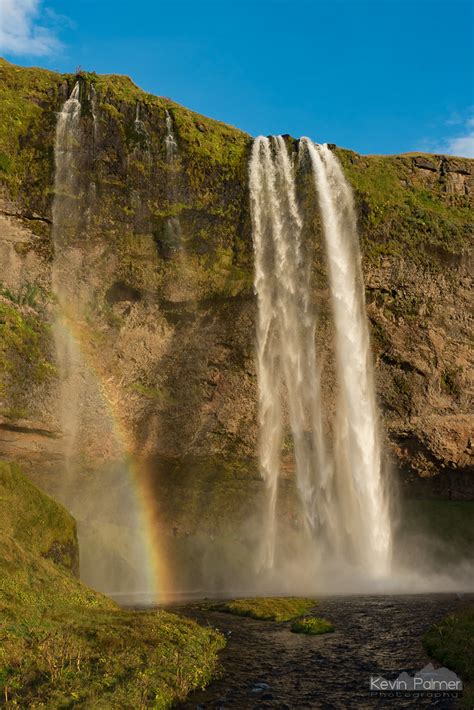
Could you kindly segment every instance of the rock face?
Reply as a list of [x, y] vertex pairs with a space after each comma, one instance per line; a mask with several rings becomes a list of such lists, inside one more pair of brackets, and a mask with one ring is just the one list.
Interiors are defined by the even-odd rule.
[[[51, 295], [51, 227], [54, 184], [54, 139], [56, 115], [77, 80], [80, 84], [83, 135], [78, 248], [82, 254], [80, 269], [71, 267], [71, 277], [87, 298], [76, 323], [75, 337], [110, 414], [111, 425], [86, 405], [83, 455], [86, 469], [107, 460], [106, 427], [117, 426], [128, 433], [127, 448], [143, 459], [156, 461], [179, 477], [178, 461], [188, 470], [202, 471], [205, 460], [219, 477], [217, 463], [237, 469], [244, 501], [247, 482], [258, 479], [254, 331], [253, 256], [247, 188], [247, 168], [251, 137], [231, 127], [196, 114], [168, 100], [144, 93], [125, 77], [84, 74], [73, 76], [17, 67], [0, 60], [0, 259], [3, 269], [0, 305], [0, 456], [8, 456], [44, 473], [57, 472], [63, 444], [58, 417], [58, 380], [50, 328], [54, 305]], [[334, 147], [355, 190], [380, 402], [394, 470], [415, 494], [467, 498], [474, 496], [474, 482], [468, 471], [472, 455], [472, 421], [469, 416], [472, 356], [469, 346], [469, 250], [472, 232], [473, 160], [430, 155], [364, 156]], [[178, 146], [177, 159], [170, 163], [166, 156], [167, 112], [171, 117]], [[319, 279], [323, 254], [315, 249], [315, 302], [324, 291], [324, 278]], [[319, 233], [318, 216], [308, 207], [308, 239]], [[301, 185], [302, 200], [310, 206], [309, 182]], [[291, 479], [292, 455], [288, 450], [286, 471]], [[321, 333], [331, 341], [321, 313]], [[169, 227], [178, 218], [179, 231]], [[290, 149], [297, 145], [287, 136]]]

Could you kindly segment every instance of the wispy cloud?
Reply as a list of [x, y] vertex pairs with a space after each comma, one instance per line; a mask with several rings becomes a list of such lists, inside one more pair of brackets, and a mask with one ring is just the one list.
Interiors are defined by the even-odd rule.
[[445, 125], [457, 125], [457, 135], [448, 137], [441, 141], [435, 143], [431, 142], [427, 142], [428, 150], [432, 152], [447, 154], [463, 157], [474, 158], [474, 116], [467, 119], [459, 119], [455, 120], [451, 119]]
[[474, 158], [474, 117], [471, 117], [464, 122], [464, 130], [462, 134], [451, 138], [446, 141], [446, 153], [459, 156]]
[[62, 45], [57, 36], [56, 29], [51, 26], [51, 17], [46, 8], [43, 12], [41, 0], [0, 0], [0, 52], [18, 55], [43, 56], [50, 55], [61, 49]]

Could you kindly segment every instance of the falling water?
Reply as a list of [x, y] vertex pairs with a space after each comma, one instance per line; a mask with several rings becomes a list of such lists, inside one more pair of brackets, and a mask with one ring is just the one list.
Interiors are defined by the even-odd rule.
[[166, 121], [166, 128], [167, 130], [165, 138], [165, 143], [167, 160], [170, 165], [176, 160], [178, 153], [178, 146], [173, 130], [173, 123], [171, 115], [167, 109], [165, 113]]
[[283, 138], [279, 137], [270, 139], [261, 137], [254, 142], [250, 168], [250, 186], [255, 254], [255, 285], [258, 301], [257, 350], [259, 386], [260, 452], [261, 470], [268, 489], [268, 509], [262, 566], [273, 567], [275, 560], [276, 530], [276, 510], [282, 441], [282, 418], [281, 393], [283, 382], [286, 387], [290, 422], [295, 452], [297, 483], [303, 505], [307, 532], [313, 530], [325, 521], [324, 509], [320, 504], [324, 498], [329, 469], [322, 434], [319, 382], [315, 350], [315, 318], [310, 296], [310, 268], [301, 242], [302, 220], [297, 203], [291, 164]]
[[[152, 592], [153, 583], [148, 574], [146, 553], [147, 539], [129, 476], [126, 452], [116, 433], [113, 420], [108, 411], [110, 403], [107, 393], [88, 364], [87, 352], [80, 346], [88, 332], [86, 318], [91, 312], [91, 300], [97, 287], [92, 265], [97, 257], [88, 231], [93, 227], [89, 208], [91, 197], [88, 167], [90, 141], [81, 118], [80, 87], [77, 82], [58, 116], [55, 143], [55, 188], [52, 235], [54, 254], [52, 269], [52, 284], [57, 304], [57, 314], [54, 331], [60, 385], [59, 398], [59, 417], [63, 438], [63, 456], [65, 471], [48, 487], [77, 518], [81, 563], [81, 578], [99, 590], [114, 593]], [[96, 122], [92, 127], [95, 136]]]
[[[315, 342], [316, 318], [312, 300], [310, 254], [302, 239], [303, 217], [296, 197], [295, 170], [282, 137], [258, 138], [254, 142], [250, 164], [250, 193], [255, 255], [255, 287], [258, 303], [257, 338], [257, 364], [259, 387], [260, 458], [262, 476], [266, 482], [268, 504], [262, 555], [262, 566], [271, 569], [277, 563], [277, 502], [284, 421], [282, 399], [285, 394], [294, 451], [296, 478], [305, 524], [305, 533], [315, 570], [324, 559], [348, 560], [353, 564], [380, 571], [388, 558], [390, 541], [388, 517], [381, 488], [379, 443], [367, 324], [351, 195], [338, 164], [326, 148], [324, 152], [331, 192], [323, 197], [319, 178], [318, 186], [326, 239], [335, 325], [338, 373], [341, 384], [341, 402], [335, 426], [334, 456], [330, 456], [323, 433], [323, 407]], [[308, 150], [316, 170], [319, 151], [308, 141], [302, 141], [300, 151]]]
[[[170, 170], [170, 176], [168, 182], [168, 192], [167, 197], [170, 202], [176, 202], [177, 196], [176, 171], [176, 164], [178, 157], [178, 144], [173, 129], [173, 121], [170, 113], [167, 109], [165, 113], [166, 123], [166, 130], [165, 141], [166, 157]], [[166, 226], [167, 237], [169, 244], [178, 249], [182, 249], [182, 233], [181, 224], [178, 216], [172, 216], [167, 219]]]
[[137, 102], [135, 110], [134, 127], [136, 135], [140, 138], [145, 148], [149, 148], [149, 139], [145, 125], [145, 124], [141, 117], [140, 103]]
[[326, 145], [317, 146], [305, 138], [302, 142], [308, 151], [313, 169], [323, 223], [329, 274], [332, 305], [335, 327], [336, 361], [340, 387], [339, 409], [335, 429], [337, 469], [344, 478], [340, 493], [348, 533], [357, 543], [354, 547], [355, 556], [367, 568], [382, 575], [388, 571], [391, 548], [391, 538], [388, 508], [381, 472], [381, 452], [371, 350], [366, 310], [360, 251], [356, 226], [357, 220], [351, 191], [338, 161]]
[[77, 231], [81, 198], [80, 173], [81, 151], [81, 105], [79, 99], [80, 87], [77, 81], [69, 98], [64, 104], [57, 121], [55, 143], [55, 198], [53, 202], [53, 218], [52, 237], [54, 252], [52, 279], [53, 290], [58, 303], [58, 317], [53, 328], [60, 376], [60, 421], [64, 436], [66, 469], [70, 471], [71, 461], [76, 452], [77, 438], [80, 424], [79, 419], [81, 384], [80, 356], [76, 344], [69, 334], [67, 320], [68, 314], [79, 296], [70, 277], [72, 264], [80, 266], [74, 244]]

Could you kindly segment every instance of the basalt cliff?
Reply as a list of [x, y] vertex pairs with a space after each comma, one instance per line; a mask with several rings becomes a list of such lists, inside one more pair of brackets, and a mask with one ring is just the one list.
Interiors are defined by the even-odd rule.
[[[198, 525], [220, 526], [216, 520], [206, 521], [212, 507], [221, 521], [248, 506], [262, 486], [258, 473], [253, 254], [248, 188], [248, 163], [252, 138], [239, 130], [142, 91], [129, 78], [81, 72], [78, 76], [20, 67], [0, 61], [0, 456], [21, 463], [26, 471], [53, 489], [60, 472], [64, 439], [58, 415], [58, 378], [51, 324], [55, 304], [52, 295], [52, 207], [54, 192], [54, 148], [57, 114], [78, 81], [81, 105], [80, 179], [75, 196], [82, 206], [74, 234], [82, 260], [70, 264], [71, 274], [85, 296], [74, 333], [103, 402], [83, 401], [84, 441], [81, 455], [85, 471], [95, 471], [109, 461], [108, 430], [113, 425], [126, 433], [128, 452], [152, 463], [154, 485], [174, 512], [171, 519], [176, 536], [192, 534]], [[473, 499], [474, 477], [468, 472], [473, 454], [469, 397], [472, 381], [469, 253], [472, 237], [473, 160], [437, 155], [364, 156], [332, 145], [355, 192], [379, 400], [392, 475], [410, 495]], [[324, 294], [323, 254], [315, 249], [315, 306]], [[321, 341], [332, 338], [325, 311], [320, 308], [318, 334]], [[308, 205], [308, 234], [320, 231], [319, 217]], [[292, 452], [290, 443], [285, 452], [285, 476], [292, 479]], [[176, 144], [174, 159], [169, 161], [170, 129]], [[296, 152], [296, 140], [285, 135], [288, 147]], [[304, 180], [299, 189], [304, 203], [308, 188]], [[100, 405], [113, 413], [104, 418]], [[323, 385], [331, 392], [331, 377]], [[186, 489], [187, 503], [179, 507]]]

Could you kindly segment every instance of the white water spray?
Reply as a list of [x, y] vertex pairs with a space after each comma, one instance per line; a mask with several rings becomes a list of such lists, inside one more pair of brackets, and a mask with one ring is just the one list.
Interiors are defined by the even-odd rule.
[[144, 137], [147, 142], [148, 138], [147, 133], [144, 122], [141, 118], [140, 103], [137, 102], [135, 110], [134, 127], [137, 134]]
[[357, 222], [351, 191], [338, 161], [326, 145], [316, 146], [306, 138], [302, 142], [308, 151], [313, 169], [323, 223], [329, 274], [331, 297], [335, 328], [336, 362], [340, 385], [340, 398], [335, 430], [336, 469], [345, 477], [340, 490], [347, 532], [354, 542], [353, 548], [356, 559], [368, 569], [382, 576], [388, 572], [391, 550], [391, 536], [388, 504], [381, 473], [381, 452], [371, 350], [367, 318], [360, 251], [356, 226]]
[[267, 487], [267, 512], [261, 565], [271, 570], [277, 563], [278, 544], [277, 505], [283, 425], [282, 398], [285, 392], [294, 451], [296, 478], [305, 523], [306, 547], [316, 571], [324, 560], [362, 567], [375, 575], [384, 574], [390, 560], [390, 528], [380, 471], [380, 452], [369, 340], [354, 214], [350, 190], [332, 153], [321, 163], [328, 182], [321, 185], [317, 148], [307, 140], [301, 142], [301, 151], [308, 150], [318, 179], [318, 190], [325, 235], [336, 334], [337, 368], [341, 389], [340, 404], [334, 427], [333, 457], [329, 455], [323, 434], [321, 390], [315, 340], [316, 318], [312, 304], [311, 257], [302, 240], [303, 217], [297, 201], [294, 171], [284, 139], [259, 137], [254, 142], [250, 164], [250, 193], [255, 255], [255, 286], [258, 302], [257, 340], [257, 364], [259, 387], [260, 455], [261, 472]]
[[171, 115], [167, 109], [165, 115], [167, 132], [165, 138], [165, 144], [167, 159], [168, 163], [172, 164], [176, 160], [178, 153], [178, 146], [173, 130], [173, 121]]

